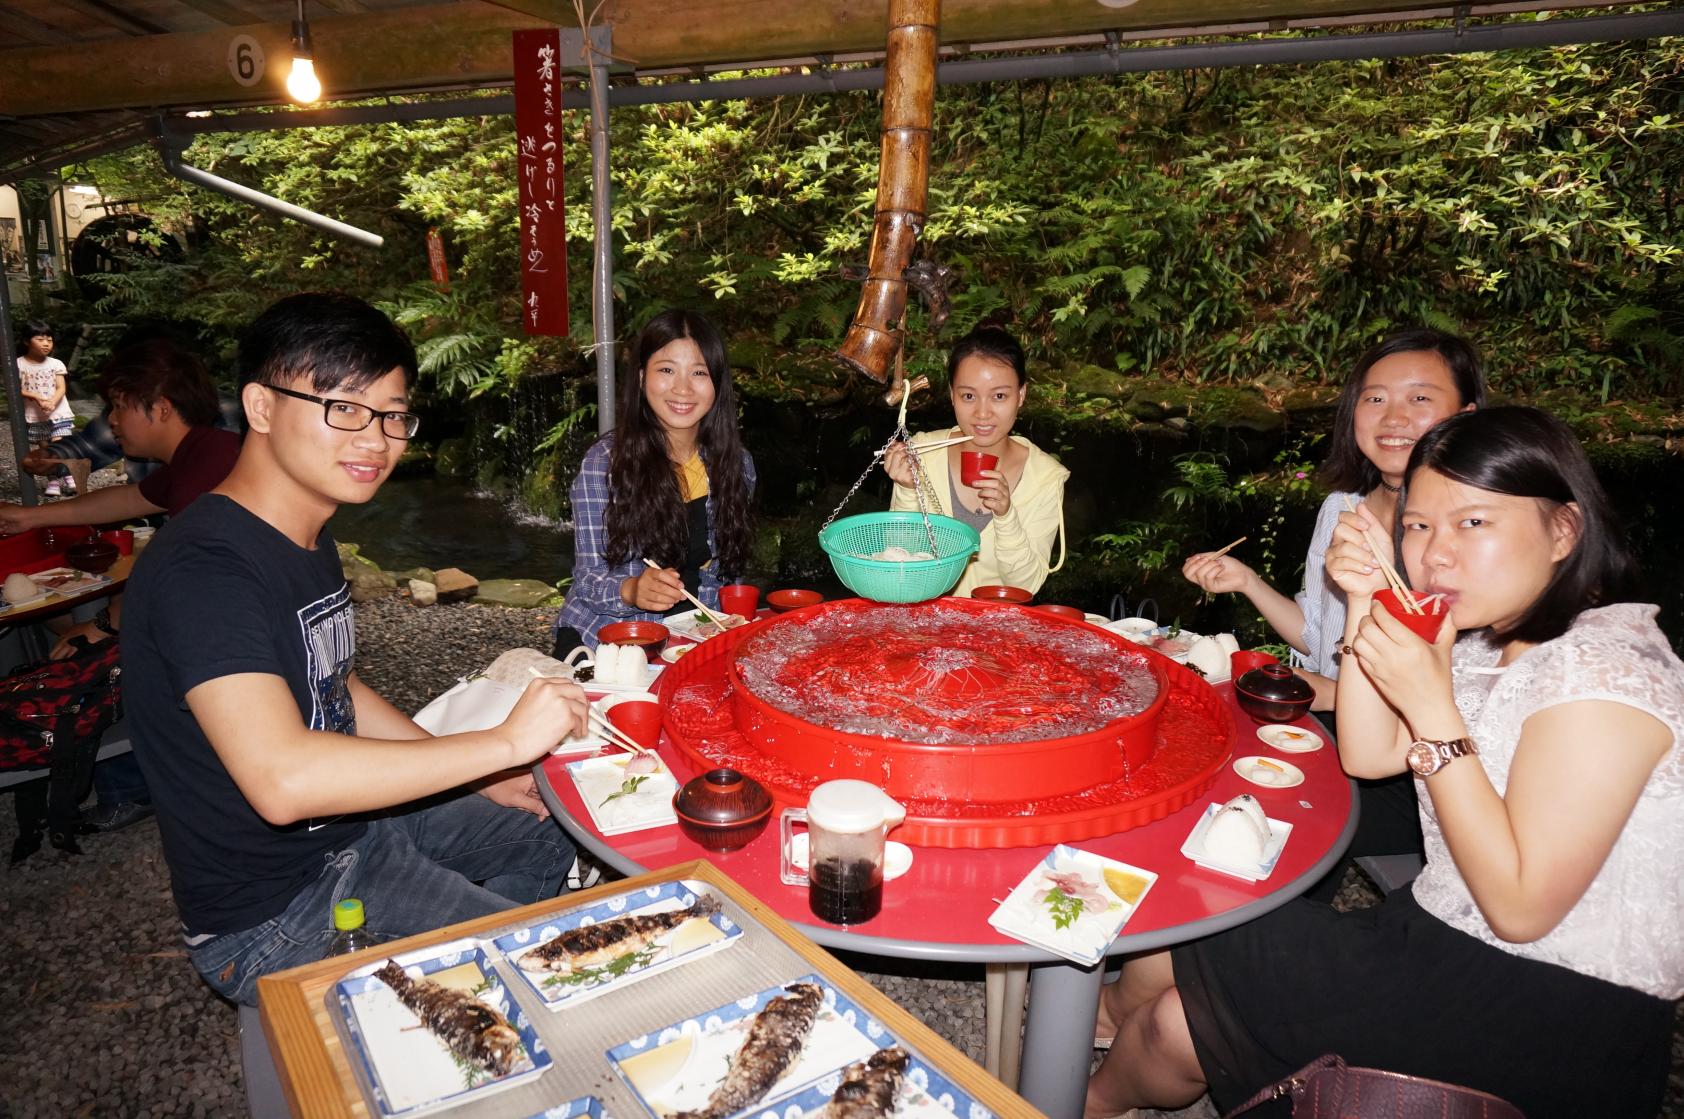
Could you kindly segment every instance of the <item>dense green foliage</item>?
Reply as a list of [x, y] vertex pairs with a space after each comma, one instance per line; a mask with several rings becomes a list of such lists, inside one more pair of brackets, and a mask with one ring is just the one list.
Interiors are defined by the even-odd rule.
[[[1684, 42], [1668, 41], [1528, 53], [943, 88], [940, 92], [927, 246], [959, 271], [950, 334], [988, 317], [1015, 323], [1044, 362], [1201, 379], [1333, 378], [1358, 348], [1389, 324], [1426, 319], [1474, 332], [1492, 353], [1499, 384], [1517, 391], [1569, 386], [1624, 395], [1670, 394], [1678, 386], [1684, 307]], [[587, 157], [581, 113], [566, 152], [572, 208], [574, 347], [519, 336], [512, 133], [507, 118], [205, 137], [188, 152], [189, 161], [387, 235], [387, 248], [371, 253], [161, 178], [147, 150], [102, 161], [92, 172], [114, 194], [147, 197], [201, 231], [190, 261], [117, 278], [102, 308], [115, 313], [176, 312], [232, 328], [276, 293], [313, 283], [384, 298], [418, 333], [430, 382], [442, 393], [495, 389], [535, 369], [570, 369], [589, 337]], [[863, 259], [870, 227], [879, 126], [874, 94], [615, 110], [613, 124], [618, 321], [623, 335], [667, 302], [708, 305], [726, 321], [741, 361], [770, 379], [835, 345], [857, 294], [838, 266]], [[424, 284], [426, 226], [445, 231], [455, 284], [447, 297]], [[914, 366], [936, 368], [942, 341], [915, 332]]]

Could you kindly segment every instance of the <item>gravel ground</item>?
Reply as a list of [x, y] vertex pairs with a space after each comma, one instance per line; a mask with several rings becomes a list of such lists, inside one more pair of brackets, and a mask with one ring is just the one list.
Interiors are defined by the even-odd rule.
[[[182, 948], [155, 822], [149, 820], [119, 833], [86, 838], [79, 858], [46, 847], [20, 867], [5, 869], [0, 899], [0, 1026], [0, 1119], [216, 1117], [246, 1114], [235, 1010], [197, 979]], [[484, 665], [505, 649], [524, 645], [548, 650], [549, 612], [455, 605], [421, 609], [392, 598], [358, 607], [358, 672], [367, 682], [402, 709], [413, 712], [451, 685], [465, 668]], [[857, 956], [847, 962], [980, 1064], [984, 1047], [983, 985], [979, 968], [909, 965], [893, 973], [870, 971], [885, 961]], [[1684, 1119], [1684, 1017], [1674, 1035], [1674, 1067], [1663, 1118]], [[0, 422], [0, 497], [14, 499], [17, 491], [9, 428]], [[1340, 897], [1341, 906], [1369, 905], [1376, 895], [1354, 870]], [[17, 831], [13, 798], [0, 795], [0, 839]], [[1208, 1099], [1174, 1116], [1180, 1119], [1215, 1119]], [[119, 480], [108, 470], [94, 477], [104, 485]]]

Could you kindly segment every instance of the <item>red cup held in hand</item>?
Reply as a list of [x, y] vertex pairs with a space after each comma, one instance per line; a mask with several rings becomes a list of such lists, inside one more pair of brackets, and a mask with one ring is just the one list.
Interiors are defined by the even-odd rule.
[[1406, 609], [1395, 592], [1388, 588], [1375, 592], [1374, 599], [1383, 605], [1388, 612], [1426, 642], [1434, 642], [1438, 637], [1445, 614], [1444, 600], [1436, 596], [1425, 600], [1417, 594], [1416, 601], [1424, 612], [1418, 615]]
[[628, 700], [614, 705], [607, 713], [608, 721], [617, 729], [645, 748], [653, 749], [658, 742], [661, 730], [661, 708], [658, 703], [645, 700]]
[[982, 472], [997, 469], [999, 462], [998, 456], [982, 452], [966, 451], [960, 453], [961, 480], [964, 485], [974, 488], [984, 480]]
[[719, 594], [721, 609], [727, 613], [736, 614], [751, 621], [755, 617], [760, 592], [756, 586], [745, 584], [721, 586]]

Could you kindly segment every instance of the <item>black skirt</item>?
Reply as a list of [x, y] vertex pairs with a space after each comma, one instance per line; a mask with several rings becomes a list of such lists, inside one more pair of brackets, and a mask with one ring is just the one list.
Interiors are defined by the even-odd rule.
[[1654, 1116], [1660, 1108], [1669, 1066], [1674, 1007], [1667, 1000], [1498, 949], [1447, 925], [1421, 908], [1405, 888], [1372, 909], [1343, 913], [1301, 898], [1250, 924], [1172, 950], [1174, 973], [1197, 1054], [1214, 1100], [1225, 1111], [1325, 1053], [1337, 1053], [1351, 1063], [1471, 1086], [1509, 1100], [1533, 1119], [1551, 1116]]

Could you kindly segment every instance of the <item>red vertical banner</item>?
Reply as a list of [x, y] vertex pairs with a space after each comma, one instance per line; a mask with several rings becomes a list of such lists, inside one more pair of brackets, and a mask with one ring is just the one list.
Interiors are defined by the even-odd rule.
[[513, 31], [513, 63], [520, 219], [520, 261], [523, 302], [523, 324], [528, 335], [566, 335], [568, 331], [567, 286], [562, 196], [562, 130], [559, 81], [561, 43], [559, 29]]
[[430, 228], [426, 240], [429, 265], [432, 282], [439, 292], [448, 292], [450, 287], [448, 268], [442, 237], [436, 228]]

